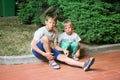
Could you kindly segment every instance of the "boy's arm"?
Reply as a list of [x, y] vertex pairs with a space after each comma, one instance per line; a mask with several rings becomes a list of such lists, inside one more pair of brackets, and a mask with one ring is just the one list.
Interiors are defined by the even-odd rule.
[[67, 57], [69, 55], [69, 51], [60, 47], [59, 48], [59, 43], [58, 42], [54, 42], [54, 47], [56, 50], [64, 52], [64, 53]]
[[63, 51], [63, 49], [59, 47], [59, 43], [58, 42], [54, 42], [54, 48], [59, 51]]
[[76, 52], [76, 56], [80, 56], [80, 42], [78, 42], [78, 48]]

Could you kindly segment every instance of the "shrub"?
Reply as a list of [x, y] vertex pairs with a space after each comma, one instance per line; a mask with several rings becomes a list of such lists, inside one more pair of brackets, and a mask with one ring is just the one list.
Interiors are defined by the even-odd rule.
[[[64, 0], [43, 0], [45, 1], [37, 0], [29, 0], [29, 2], [27, 3], [21, 3], [19, 7], [18, 19], [22, 22], [25, 23], [35, 23], [39, 24], [41, 22], [39, 18], [39, 13], [43, 12], [43, 9], [48, 7], [47, 4], [50, 6], [52, 5], [56, 5], [58, 6], [56, 11], [55, 11], [58, 15], [59, 22], [58, 24], [58, 28], [61, 32], [62, 31], [60, 23], [62, 21], [67, 18], [68, 19], [69, 19], [73, 22], [74, 26], [75, 26], [74, 31], [77, 32], [82, 39], [83, 42], [88, 43], [105, 44], [116, 43], [120, 43], [120, 35], [119, 37], [120, 31], [120, 17], [119, 10], [120, 9], [116, 8], [117, 9], [115, 13], [115, 8], [113, 11], [113, 7], [111, 4], [103, 2], [100, 0]], [[119, 4], [118, 5], [119, 7]], [[44, 7], [43, 6], [44, 4]]]
[[46, 0], [43, 1], [39, 0], [29, 0], [29, 2], [23, 2], [18, 5], [18, 17], [19, 21], [21, 21], [23, 23], [28, 24], [35, 23], [39, 24], [40, 22], [40, 21], [39, 17], [42, 11], [42, 8], [46, 6], [46, 4], [45, 6]]
[[120, 14], [116, 14], [115, 12], [111, 12], [110, 10], [112, 6], [110, 6], [112, 5], [104, 2], [103, 2], [91, 0], [85, 0], [85, 1], [80, 3], [76, 2], [64, 2], [61, 4], [60, 5], [57, 10], [57, 14], [58, 13], [62, 16], [58, 16], [61, 17], [59, 18], [63, 20], [67, 18], [69, 19], [73, 22], [74, 26], [75, 26], [74, 31], [77, 32], [82, 39], [83, 42], [90, 43], [102, 44], [119, 43], [120, 41], [120, 35], [119, 37], [120, 31], [119, 33], [120, 27]]

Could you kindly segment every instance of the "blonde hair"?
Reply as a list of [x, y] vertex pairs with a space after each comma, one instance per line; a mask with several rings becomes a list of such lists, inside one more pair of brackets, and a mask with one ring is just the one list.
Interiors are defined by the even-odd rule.
[[68, 19], [67, 19], [63, 21], [62, 26], [64, 27], [68, 25], [73, 25], [71, 21]]

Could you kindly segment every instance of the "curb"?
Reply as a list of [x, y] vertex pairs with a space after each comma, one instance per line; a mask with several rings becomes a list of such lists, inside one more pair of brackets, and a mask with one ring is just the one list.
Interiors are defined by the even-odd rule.
[[88, 46], [90, 47], [86, 47], [82, 49], [84, 54], [87, 55], [92, 54], [96, 54], [101, 53], [107, 51], [116, 50], [120, 50], [120, 44], [111, 44], [107, 45], [97, 46], [92, 47]]
[[8, 64], [24, 64], [38, 62], [39, 62], [43, 61], [37, 58], [33, 55], [31, 54], [32, 55], [19, 56], [0, 56], [0, 63], [1, 65]]
[[[0, 56], [0, 65], [4, 65], [15, 64], [25, 64], [37, 62], [41, 62], [44, 61], [37, 58], [33, 55], [31, 53], [31, 55], [17, 56]], [[92, 46], [86, 46], [81, 48], [81, 53], [85, 55], [96, 54], [107, 51], [114, 50], [120, 50], [120, 44], [113, 44], [109, 45], [96, 46], [90, 47]]]

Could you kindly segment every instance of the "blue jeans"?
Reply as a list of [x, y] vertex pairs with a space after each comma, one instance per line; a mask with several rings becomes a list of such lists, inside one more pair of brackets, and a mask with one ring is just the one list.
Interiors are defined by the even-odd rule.
[[[58, 50], [51, 48], [51, 54], [52, 52], [55, 59], [56, 61], [57, 59], [57, 58], [60, 53]], [[32, 48], [32, 52], [37, 58], [42, 59], [46, 59], [46, 58], [34, 50]], [[40, 41], [37, 43], [37, 47], [44, 52], [45, 52], [43, 45]]]

